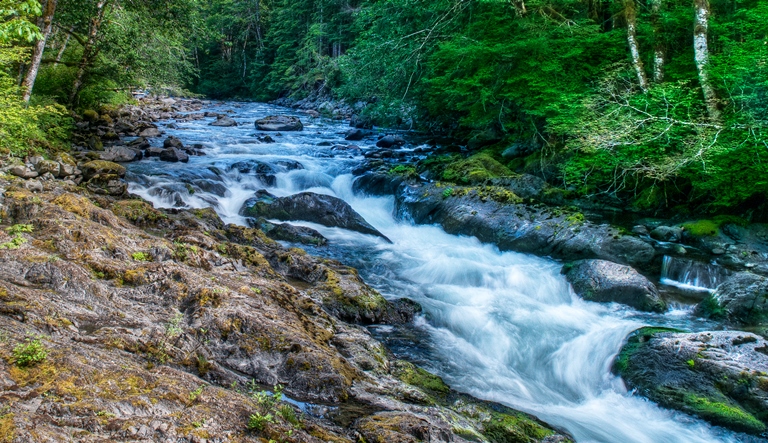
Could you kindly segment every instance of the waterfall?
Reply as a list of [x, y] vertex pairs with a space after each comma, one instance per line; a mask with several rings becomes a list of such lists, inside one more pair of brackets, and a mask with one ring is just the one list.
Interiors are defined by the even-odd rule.
[[729, 273], [726, 269], [718, 265], [668, 256], [664, 256], [661, 271], [661, 283], [664, 284], [678, 287], [686, 290], [702, 292], [712, 292], [728, 277]]

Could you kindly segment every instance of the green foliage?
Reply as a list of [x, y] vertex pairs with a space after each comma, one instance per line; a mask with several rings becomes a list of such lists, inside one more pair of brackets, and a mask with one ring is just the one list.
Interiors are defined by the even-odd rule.
[[258, 410], [253, 413], [249, 418], [247, 428], [252, 431], [258, 432], [263, 431], [268, 424], [278, 423], [278, 417], [282, 418], [285, 422], [294, 427], [298, 427], [301, 423], [294, 410], [289, 404], [282, 403], [284, 386], [280, 385], [274, 385], [272, 393], [263, 390], [259, 390], [255, 382], [252, 379], [247, 385], [251, 397], [257, 405]]
[[39, 339], [26, 338], [26, 341], [15, 346], [12, 352], [15, 364], [20, 367], [26, 367], [33, 366], [46, 360], [48, 355], [48, 351]]
[[31, 233], [34, 229], [32, 225], [24, 224], [17, 224], [5, 229], [12, 237], [11, 241], [0, 244], [0, 249], [7, 249], [12, 250], [17, 249], [23, 244], [27, 243], [27, 239], [22, 236], [23, 233]]
[[481, 152], [466, 159], [454, 162], [447, 165], [444, 170], [442, 176], [443, 180], [455, 183], [464, 184], [470, 184], [481, 183], [489, 179], [499, 177], [512, 176], [513, 174], [508, 168], [493, 158], [490, 152]]
[[136, 252], [132, 254], [132, 256], [133, 260], [140, 261], [151, 261], [151, 256], [146, 253], [142, 252]]

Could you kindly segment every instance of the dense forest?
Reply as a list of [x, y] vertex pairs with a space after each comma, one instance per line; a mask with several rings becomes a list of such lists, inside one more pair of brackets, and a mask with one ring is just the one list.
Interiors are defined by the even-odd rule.
[[258, 100], [319, 98], [365, 104], [362, 117], [383, 126], [409, 127], [469, 140], [478, 162], [495, 162], [488, 170], [535, 173], [575, 196], [596, 196], [642, 210], [729, 212], [747, 216], [768, 194], [766, 119], [768, 115], [768, 1], [762, 0], [697, 0], [690, 2], [655, 0], [510, 0], [43, 0], [1, 0], [0, 5], [1, 78], [0, 148], [20, 157], [35, 149], [64, 149], [72, 122], [67, 108], [80, 112], [129, 101], [131, 88], [151, 88], [156, 92]]

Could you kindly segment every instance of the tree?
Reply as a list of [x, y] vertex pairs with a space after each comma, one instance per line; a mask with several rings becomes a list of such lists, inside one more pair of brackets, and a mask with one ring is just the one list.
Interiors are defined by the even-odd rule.
[[29, 102], [45, 48], [47, 40], [51, 32], [55, 10], [56, 10], [57, 0], [46, 0], [42, 15], [38, 23], [38, 27], [41, 33], [41, 37], [37, 38], [30, 64], [22, 85], [23, 93], [23, 101]]
[[693, 44], [694, 50], [694, 58], [698, 74], [699, 82], [704, 96], [704, 100], [710, 120], [718, 123], [721, 119], [721, 115], [718, 106], [718, 97], [711, 83], [709, 71], [709, 61], [710, 57], [708, 45], [708, 34], [710, 10], [710, 5], [708, 0], [694, 0], [695, 11], [694, 32]]

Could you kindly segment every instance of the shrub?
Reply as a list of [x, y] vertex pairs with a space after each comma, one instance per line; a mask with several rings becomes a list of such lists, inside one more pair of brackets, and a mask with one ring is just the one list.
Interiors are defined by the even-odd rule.
[[45, 361], [48, 355], [48, 351], [44, 346], [39, 339], [35, 339], [27, 338], [24, 343], [18, 344], [13, 350], [13, 355], [16, 365], [20, 367], [28, 367]]

